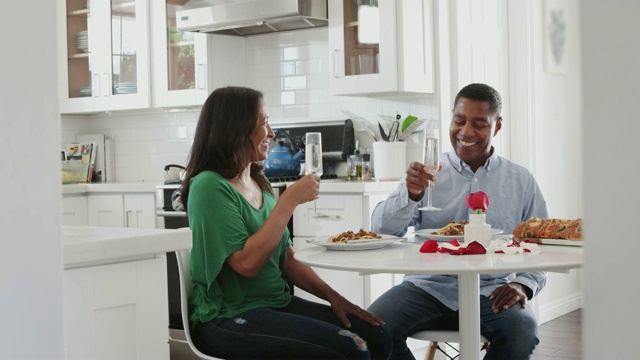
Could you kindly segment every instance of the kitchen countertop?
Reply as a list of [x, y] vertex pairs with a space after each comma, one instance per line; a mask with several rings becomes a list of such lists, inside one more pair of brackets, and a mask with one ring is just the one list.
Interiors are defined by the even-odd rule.
[[156, 182], [119, 182], [99, 183], [77, 184], [72, 184], [62, 185], [62, 195], [71, 195], [75, 194], [84, 195], [90, 193], [105, 193], [124, 192], [147, 193], [154, 193], [156, 190], [156, 186], [163, 183], [160, 181]]
[[62, 231], [64, 267], [66, 269], [116, 263], [153, 258], [160, 254], [177, 250], [191, 248], [191, 231], [187, 229], [172, 230], [166, 229], [124, 228], [109, 227], [63, 226]]
[[[164, 184], [160, 182], [141, 182], [137, 183], [133, 182], [121, 183], [117, 182], [111, 183], [71, 184], [61, 186], [63, 195], [83, 195], [95, 193], [154, 193], [158, 185]], [[389, 192], [395, 190], [400, 179], [359, 181], [348, 181], [343, 177], [338, 179], [326, 179], [321, 181], [320, 193], [355, 193], [360, 194], [364, 193]], [[287, 183], [288, 186], [293, 183]]]

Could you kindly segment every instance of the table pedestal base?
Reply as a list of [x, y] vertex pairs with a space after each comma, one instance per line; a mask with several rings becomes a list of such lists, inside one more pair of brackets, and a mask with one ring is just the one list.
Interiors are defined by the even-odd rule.
[[479, 275], [466, 273], [458, 275], [459, 295], [459, 328], [461, 340], [460, 347], [460, 360], [476, 360], [480, 359], [480, 312], [479, 289]]

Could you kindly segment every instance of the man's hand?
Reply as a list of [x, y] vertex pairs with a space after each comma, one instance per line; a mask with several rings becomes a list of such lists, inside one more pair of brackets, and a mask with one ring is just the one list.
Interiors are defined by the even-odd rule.
[[[437, 181], [436, 177], [426, 172], [426, 167], [422, 164], [418, 162], [412, 162], [406, 172], [406, 185], [409, 193], [409, 197], [414, 200], [421, 194], [422, 194], [429, 185], [429, 181]], [[441, 164], [438, 171], [442, 169]]]
[[494, 313], [498, 313], [502, 310], [506, 310], [517, 303], [521, 304], [522, 308], [525, 308], [528, 298], [527, 294], [531, 292], [529, 289], [520, 283], [512, 282], [494, 289], [489, 298], [490, 300], [494, 300], [492, 307]]

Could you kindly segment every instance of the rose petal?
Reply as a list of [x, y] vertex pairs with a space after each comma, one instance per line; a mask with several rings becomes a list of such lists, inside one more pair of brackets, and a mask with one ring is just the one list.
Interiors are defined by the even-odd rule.
[[448, 243], [455, 246], [460, 246], [460, 244], [458, 240], [457, 239], [453, 239], [448, 242]]
[[422, 253], [435, 253], [438, 249], [438, 243], [434, 240], [428, 240], [423, 243], [423, 244], [420, 249], [421, 254]]
[[486, 249], [484, 248], [482, 244], [481, 244], [476, 241], [472, 241], [466, 248], [466, 254], [474, 255], [475, 254], [484, 254], [486, 253]]
[[456, 249], [450, 248], [441, 246], [436, 250], [441, 253], [452, 253], [458, 249]]
[[450, 253], [453, 255], [463, 255], [467, 253], [467, 248], [463, 247], [459, 247], [458, 249]]

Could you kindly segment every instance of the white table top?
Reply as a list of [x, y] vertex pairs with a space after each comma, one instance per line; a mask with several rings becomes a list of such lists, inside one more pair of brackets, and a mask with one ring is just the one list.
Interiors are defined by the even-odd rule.
[[499, 254], [467, 255], [453, 255], [445, 253], [419, 253], [421, 244], [398, 242], [384, 248], [375, 250], [351, 251], [343, 251], [327, 250], [323, 247], [315, 246], [296, 251], [295, 256], [301, 262], [315, 267], [339, 270], [352, 271], [369, 274], [376, 273], [427, 274], [457, 274], [474, 273], [479, 274], [536, 271], [562, 271], [573, 268], [581, 267], [584, 259], [583, 247], [567, 246], [541, 245], [541, 252], [515, 255]]

